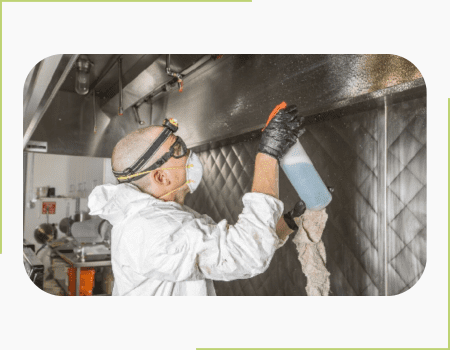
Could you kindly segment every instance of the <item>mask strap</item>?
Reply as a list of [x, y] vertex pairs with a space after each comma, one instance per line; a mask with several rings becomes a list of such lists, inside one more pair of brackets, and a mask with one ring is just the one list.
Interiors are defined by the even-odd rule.
[[164, 195], [159, 197], [158, 199], [160, 199], [167, 196], [172, 193], [179, 190], [180, 189], [185, 185], [190, 183], [194, 182], [193, 180], [189, 180], [187, 181], [183, 184], [183, 185], [179, 187], [174, 190], [173, 190], [168, 193]]

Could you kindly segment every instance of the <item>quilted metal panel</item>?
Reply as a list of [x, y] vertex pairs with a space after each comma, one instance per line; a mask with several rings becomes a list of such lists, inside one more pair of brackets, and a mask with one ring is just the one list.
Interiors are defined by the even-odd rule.
[[[426, 230], [426, 174], [424, 164], [426, 154], [424, 129], [425, 125], [424, 99], [392, 106], [390, 110], [387, 138], [388, 142], [386, 182], [389, 188], [380, 188], [378, 178], [381, 167], [378, 163], [378, 148], [383, 147], [384, 136], [378, 123], [379, 110], [375, 109], [308, 126], [300, 141], [326, 184], [334, 188], [333, 200], [326, 210], [329, 216], [323, 237], [327, 252], [327, 267], [330, 272], [331, 295], [385, 295], [385, 285], [389, 286], [388, 294], [397, 294], [409, 288], [418, 280], [425, 264]], [[251, 189], [255, 156], [259, 138], [224, 146], [198, 153], [205, 167], [204, 177], [197, 191], [186, 198], [186, 204], [201, 213], [208, 213], [216, 222], [226, 218], [233, 225], [242, 209], [242, 196]], [[306, 279], [303, 275], [291, 237], [285, 246], [277, 251], [268, 270], [264, 273], [251, 279], [226, 282], [215, 282], [217, 295], [305, 295]], [[285, 175], [280, 170], [280, 197], [288, 210], [297, 202], [298, 196]], [[387, 191], [387, 245], [381, 244], [379, 221], [379, 195]], [[385, 255], [388, 261], [387, 275], [382, 267]], [[411, 116], [405, 119], [405, 113]]]
[[[376, 233], [377, 217], [376, 205], [377, 185], [376, 169], [377, 165], [377, 138], [376, 109], [368, 112], [348, 116], [323, 123], [308, 126], [306, 133], [302, 137], [301, 142], [313, 161], [326, 184], [334, 187], [333, 200], [327, 210], [329, 217], [324, 234], [324, 241], [328, 254], [327, 266], [331, 273], [331, 295], [379, 295], [378, 249]], [[233, 224], [242, 210], [241, 196], [251, 189], [255, 156], [259, 139], [226, 146], [198, 153], [205, 167], [204, 178], [197, 191], [186, 199], [186, 204], [200, 212], [209, 214], [214, 220], [219, 221], [224, 218]], [[306, 280], [301, 270], [295, 246], [291, 241], [292, 237], [286, 245], [277, 251], [268, 270], [264, 273], [251, 279], [228, 282], [215, 282], [217, 295], [305, 295]], [[280, 198], [285, 204], [286, 210], [292, 207], [298, 199], [294, 189], [282, 171], [280, 171]]]
[[[217, 222], [226, 218], [230, 224], [234, 224], [243, 209], [242, 196], [251, 190], [255, 159], [259, 138], [244, 142], [238, 143], [197, 153], [204, 167], [204, 176], [196, 192], [186, 197], [186, 204], [201, 213], [206, 213]], [[294, 243], [290, 240], [276, 252], [267, 271], [250, 279], [227, 282], [214, 281], [217, 295], [305, 295], [306, 279], [302, 272], [297, 256], [297, 252]], [[292, 196], [294, 190], [285, 175], [280, 171], [280, 182], [285, 185], [280, 186], [280, 197], [295, 203], [297, 196]]]
[[327, 208], [328, 220], [323, 236], [327, 252], [327, 267], [330, 272], [331, 295], [380, 295], [382, 277], [379, 261], [380, 249], [378, 241], [377, 204], [378, 185], [377, 168], [378, 137], [377, 110], [371, 110], [366, 112], [346, 116], [326, 122], [309, 126], [306, 133], [302, 137], [301, 142], [325, 182], [329, 186], [334, 187], [333, 200]]
[[387, 201], [387, 220], [388, 224], [387, 241], [387, 295], [399, 294], [411, 288], [418, 280], [422, 274], [426, 263], [426, 98], [422, 98], [392, 105], [389, 109], [387, 121]]

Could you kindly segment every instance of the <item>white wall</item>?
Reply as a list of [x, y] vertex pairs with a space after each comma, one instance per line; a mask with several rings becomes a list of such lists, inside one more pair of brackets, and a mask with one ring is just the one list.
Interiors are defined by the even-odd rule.
[[[27, 183], [28, 191], [32, 190], [29, 186], [33, 183], [33, 188], [35, 189], [42, 186], [46, 186], [55, 187], [56, 195], [66, 195], [67, 177], [69, 170], [69, 157], [57, 155], [53, 155], [34, 153], [28, 153], [27, 174]], [[34, 170], [33, 179], [31, 179], [32, 163], [34, 155]]]
[[[27, 165], [27, 183], [28, 191], [30, 191], [31, 181], [33, 181], [33, 191], [42, 186], [55, 187], [56, 196], [65, 196], [86, 198], [92, 190], [94, 184], [99, 185], [103, 183], [103, 158], [69, 156], [34, 153], [29, 153]], [[34, 155], [34, 175], [31, 180], [31, 163]], [[85, 193], [78, 193], [79, 185], [85, 186]], [[70, 189], [75, 189], [72, 193]]]
[[[103, 158], [84, 157], [68, 156], [69, 160], [69, 170], [66, 185], [66, 193], [70, 196], [78, 196], [86, 199], [94, 187], [103, 183]], [[79, 195], [71, 193], [71, 185], [77, 192], [80, 186], [86, 189], [84, 194]]]
[[[92, 190], [94, 185], [99, 185], [103, 183], [103, 175], [104, 159], [100, 158], [54, 155], [40, 153], [29, 153], [27, 161], [26, 188], [25, 204], [29, 203], [38, 187], [45, 186], [54, 187], [56, 196], [73, 197], [81, 197], [80, 210], [88, 211], [87, 204], [87, 198]], [[25, 211], [24, 226], [24, 238], [34, 243], [33, 234], [37, 224], [46, 222], [46, 216], [42, 214], [42, 201], [37, 201], [33, 209], [26, 205]], [[70, 214], [73, 215], [75, 208], [75, 200], [55, 200], [57, 203], [56, 215], [49, 215], [49, 222], [58, 224], [61, 219], [66, 216], [66, 205], [70, 201]], [[87, 189], [83, 192], [78, 192], [78, 188], [80, 184]], [[31, 176], [33, 158], [34, 156], [34, 166], [33, 177]], [[71, 188], [75, 190], [72, 193]]]
[[116, 184], [118, 183], [115, 177], [112, 172], [111, 161], [111, 159], [109, 158], [104, 158], [103, 169], [103, 183], [106, 184]]

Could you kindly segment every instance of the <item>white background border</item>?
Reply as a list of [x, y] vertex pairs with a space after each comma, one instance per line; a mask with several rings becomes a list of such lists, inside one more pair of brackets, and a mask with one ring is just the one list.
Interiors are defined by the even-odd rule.
[[[408, 2], [380, 1], [376, 2], [276, 1], [256, 1], [249, 3], [2, 3], [3, 87], [2, 105], [3, 183], [3, 253], [0, 257], [1, 342], [6, 348], [28, 346], [38, 349], [57, 347], [71, 349], [102, 347], [116, 349], [193, 349], [203, 347], [448, 347], [448, 135], [447, 100], [449, 96], [448, 9], [436, 2]], [[417, 66], [424, 76], [427, 88], [428, 168], [428, 259], [424, 277], [409, 291], [397, 297], [344, 297], [322, 298], [279, 297], [167, 298], [62, 298], [49, 295], [37, 289], [25, 275], [22, 260], [22, 108], [23, 85], [27, 74], [38, 61], [54, 53], [91, 53], [346, 53], [388, 53], [405, 57]]]

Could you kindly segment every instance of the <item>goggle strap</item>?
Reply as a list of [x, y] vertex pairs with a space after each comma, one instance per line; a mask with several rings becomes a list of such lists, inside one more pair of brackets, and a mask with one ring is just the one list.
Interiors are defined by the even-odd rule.
[[[131, 176], [135, 174], [124, 174], [122, 177], [126, 179], [122, 180], [121, 177], [118, 177], [119, 182], [121, 183], [125, 182], [129, 182], [137, 180], [147, 175], [148, 173], [149, 172], [154, 170], [158, 168], [166, 162], [170, 156], [170, 154], [166, 153], [156, 162], [148, 168], [139, 173], [141, 174], [136, 176]], [[146, 172], [145, 173], [145, 174], [142, 173]]]
[[[134, 174], [126, 175], [117, 178], [120, 184], [121, 183], [126, 183], [138, 180], [143, 177], [144, 177], [157, 168], [166, 162], [161, 159], [160, 160], [148, 168], [144, 170], [141, 172]], [[166, 170], [174, 169], [189, 168], [193, 167], [193, 163], [185, 166], [179, 167], [166, 168], [162, 168], [159, 170], [163, 170], [168, 169]]]
[[[140, 158], [131, 166], [121, 172], [117, 172], [113, 171], [113, 173], [116, 177], [121, 176], [125, 176], [130, 174], [135, 173], [155, 154], [172, 133], [172, 130], [166, 127], [164, 129], [155, 141], [151, 144]], [[160, 162], [156, 162], [155, 165]]]

